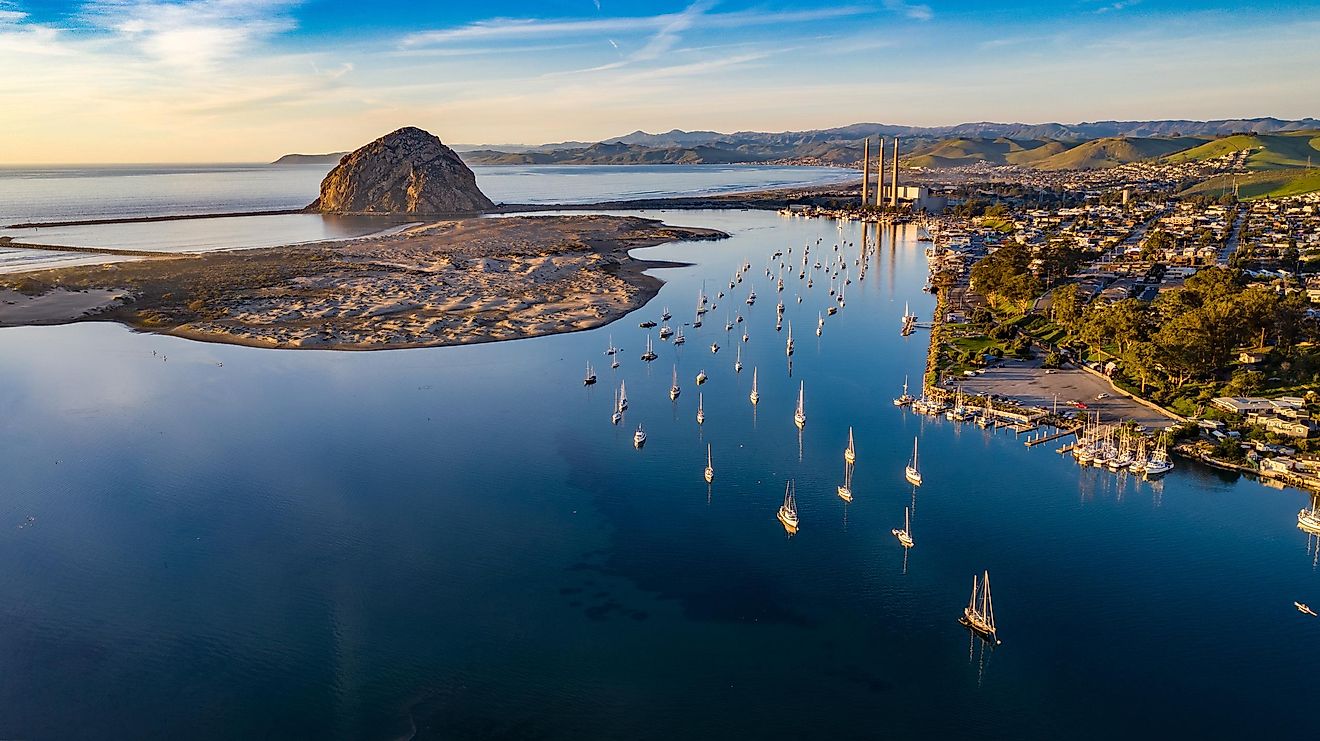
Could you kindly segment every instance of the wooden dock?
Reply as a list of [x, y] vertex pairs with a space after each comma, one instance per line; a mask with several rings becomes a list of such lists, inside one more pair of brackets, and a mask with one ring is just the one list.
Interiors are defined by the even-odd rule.
[[1060, 430], [1051, 435], [1036, 437], [1028, 440], [1024, 443], [1026, 447], [1033, 447], [1037, 445], [1056, 440], [1063, 437], [1076, 434], [1081, 428], [1081, 426], [1077, 426], [1069, 429]]

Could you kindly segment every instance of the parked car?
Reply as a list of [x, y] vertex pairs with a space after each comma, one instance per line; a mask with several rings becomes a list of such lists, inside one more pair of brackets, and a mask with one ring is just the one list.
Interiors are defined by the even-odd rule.
[[1098, 400], [1102, 400], [1108, 398], [1110, 398], [1110, 394], [1106, 392], [1101, 392], [1103, 393], [1098, 394], [1096, 398]]

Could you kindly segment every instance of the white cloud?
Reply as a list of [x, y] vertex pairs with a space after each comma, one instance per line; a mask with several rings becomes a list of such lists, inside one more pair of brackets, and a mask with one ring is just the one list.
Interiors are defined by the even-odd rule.
[[883, 4], [886, 9], [896, 13], [900, 13], [911, 19], [925, 21], [930, 21], [933, 17], [933, 12], [929, 5], [909, 3], [902, 0], [884, 0]]
[[133, 44], [145, 54], [167, 65], [184, 68], [203, 68], [233, 57], [278, 34], [292, 30], [296, 25], [288, 11], [300, 3], [295, 0], [92, 0], [82, 7], [80, 16], [90, 27], [112, 33], [127, 43]]

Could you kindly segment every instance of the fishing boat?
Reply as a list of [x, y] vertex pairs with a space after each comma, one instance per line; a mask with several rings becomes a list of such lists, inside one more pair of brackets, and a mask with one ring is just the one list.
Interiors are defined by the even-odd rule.
[[711, 447], [708, 443], [708, 456], [707, 465], [704, 471], [704, 478], [707, 483], [712, 483], [714, 474], [712, 460]]
[[970, 599], [959, 622], [984, 638], [990, 640], [997, 646], [1003, 642], [997, 636], [997, 629], [995, 623], [987, 570], [982, 578], [974, 577], [973, 586]]
[[666, 339], [672, 335], [674, 331], [667, 323], [660, 328], [659, 332], [659, 336], [662, 340]]
[[1302, 530], [1309, 533], [1320, 535], [1320, 511], [1318, 513], [1313, 500], [1311, 508], [1304, 508], [1299, 511], [1297, 519], [1297, 527]]
[[757, 377], [757, 370], [754, 366], [752, 386], [749, 398], [752, 404], [755, 405], [759, 403], [759, 399], [760, 397], [758, 392]]
[[917, 440], [914, 436], [914, 448], [911, 460], [905, 471], [905, 476], [906, 480], [916, 486], [922, 485], [922, 475], [918, 468], [918, 457]]
[[640, 449], [645, 443], [647, 439], [647, 436], [641, 424], [639, 424], [638, 428], [634, 435], [634, 439], [633, 439], [635, 447]]
[[799, 525], [799, 520], [793, 484], [791, 480], [786, 484], [786, 489], [784, 501], [778, 511], [777, 516], [779, 520], [789, 534], [793, 534], [797, 532]]
[[677, 332], [674, 338], [673, 343], [675, 346], [679, 346], [685, 344], [685, 339], [681, 326], [677, 331]]
[[1311, 616], [1318, 616], [1316, 612], [1310, 607], [1307, 604], [1294, 601], [1294, 605], [1297, 610], [1302, 613]]
[[705, 418], [704, 409], [704, 405], [702, 396], [699, 392], [699, 402], [696, 414], [696, 420], [699, 425], [704, 423]]
[[735, 373], [740, 373], [742, 369], [741, 356], [741, 346], [737, 346], [737, 353], [735, 362], [734, 367]]
[[1160, 475], [1166, 473], [1174, 468], [1174, 464], [1168, 460], [1167, 449], [1160, 445], [1151, 455], [1150, 459], [1145, 466], [1145, 472], [1147, 476], [1151, 476]]
[[908, 378], [905, 377], [902, 394], [893, 400], [893, 405], [901, 407], [911, 405], [916, 400], [908, 393]]
[[849, 464], [854, 464], [856, 459], [853, 430], [850, 426], [849, 431], [849, 441], [844, 453], [844, 459]]
[[786, 355], [790, 357], [794, 354], [794, 342], [792, 332], [791, 320], [788, 324], [788, 329], [786, 345]]
[[696, 377], [696, 384], [701, 385], [705, 383], [708, 379], [707, 373], [703, 369], [699, 371]]
[[804, 407], [804, 382], [800, 382], [800, 389], [798, 403], [794, 415], [794, 419], [795, 425], [800, 429], [804, 429], [806, 418]]
[[680, 388], [677, 381], [676, 365], [673, 370], [672, 384], [669, 393], [671, 400], [676, 400], [681, 392]]
[[651, 337], [648, 334], [646, 348], [645, 352], [641, 355], [641, 359], [648, 362], [653, 361], [657, 358], [657, 354], [653, 351], [653, 345]]
[[597, 377], [595, 372], [590, 363], [587, 363], [586, 368], [586, 373], [583, 382], [584, 386], [594, 385], [597, 381]]
[[914, 546], [914, 541], [911, 535], [910, 516], [910, 508], [905, 507], [905, 525], [903, 529], [894, 529], [890, 531], [898, 540], [901, 545], [905, 548], [910, 548]]

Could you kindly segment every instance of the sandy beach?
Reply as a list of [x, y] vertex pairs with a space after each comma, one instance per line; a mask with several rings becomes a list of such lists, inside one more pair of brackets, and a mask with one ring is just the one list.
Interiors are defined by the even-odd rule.
[[662, 282], [642, 271], [667, 264], [632, 259], [628, 250], [683, 239], [717, 239], [726, 235], [712, 230], [672, 227], [647, 218], [584, 216], [455, 219], [425, 224], [394, 235], [343, 242], [157, 258], [109, 265], [74, 267], [1, 276], [0, 326], [64, 323], [92, 319], [119, 321], [136, 328], [203, 340], [279, 348], [372, 349], [440, 346], [537, 336], [600, 327], [644, 303], [657, 293]]

